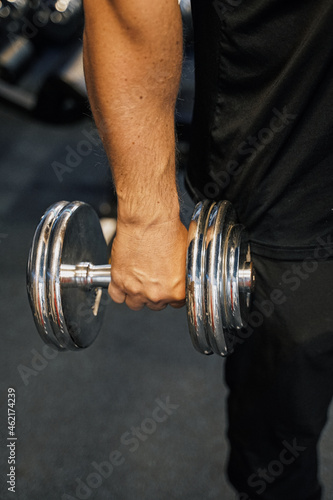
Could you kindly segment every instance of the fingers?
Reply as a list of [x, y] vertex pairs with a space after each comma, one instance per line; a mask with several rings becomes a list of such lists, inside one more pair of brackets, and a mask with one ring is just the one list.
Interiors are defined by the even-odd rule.
[[108, 292], [112, 300], [116, 303], [121, 304], [125, 302], [126, 298], [126, 293], [123, 291], [112, 282], [111, 283], [108, 288]]
[[126, 291], [117, 286], [112, 282], [109, 286], [108, 292], [110, 296], [113, 301], [119, 304], [125, 303], [131, 310], [138, 311], [142, 309], [145, 306], [152, 310], [157, 311], [163, 310], [167, 307], [167, 303], [160, 301], [152, 301], [142, 297], [141, 294], [137, 294]]
[[126, 295], [125, 303], [130, 309], [134, 311], [138, 311], [142, 309], [143, 308], [145, 304], [141, 301], [128, 295]]
[[153, 311], [159, 311], [164, 310], [167, 306], [169, 304], [161, 303], [155, 303], [149, 302], [146, 304], [147, 308], [151, 309]]
[[133, 294], [132, 295], [128, 294], [125, 290], [118, 286], [112, 281], [109, 286], [108, 291], [110, 296], [113, 301], [119, 304], [125, 303], [131, 309], [135, 311], [139, 311], [143, 308], [145, 304], [138, 297]]
[[144, 297], [140, 294], [131, 293], [118, 286], [113, 282], [110, 283], [108, 291], [110, 296], [113, 301], [119, 304], [125, 303], [131, 310], [137, 311], [141, 310], [145, 306], [150, 309], [154, 311], [160, 311], [165, 309], [169, 305], [174, 308], [182, 308], [185, 304], [185, 299], [181, 300], [174, 301], [160, 300], [150, 300], [146, 297]]
[[186, 302], [186, 301], [184, 298], [183, 300], [175, 302], [171, 302], [168, 304], [172, 307], [176, 309], [179, 309], [185, 306]]

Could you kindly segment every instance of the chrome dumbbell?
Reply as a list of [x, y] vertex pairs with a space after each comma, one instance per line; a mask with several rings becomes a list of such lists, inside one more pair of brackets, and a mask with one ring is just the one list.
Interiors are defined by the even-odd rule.
[[[27, 288], [31, 307], [37, 329], [43, 340], [59, 350], [77, 350], [88, 347], [95, 339], [101, 327], [107, 302], [107, 288], [111, 280], [111, 265], [103, 263], [108, 261], [107, 247], [96, 212], [88, 205], [80, 201], [71, 202], [61, 201], [51, 206], [44, 214], [36, 229], [28, 259], [27, 272]], [[236, 222], [235, 212], [229, 202], [211, 203], [206, 201], [196, 206], [189, 229], [187, 258], [186, 291], [188, 323], [193, 344], [201, 353], [210, 354], [214, 352], [223, 356], [231, 353], [234, 334], [241, 327], [249, 309], [251, 292], [253, 288], [254, 274], [249, 248], [244, 227]]]

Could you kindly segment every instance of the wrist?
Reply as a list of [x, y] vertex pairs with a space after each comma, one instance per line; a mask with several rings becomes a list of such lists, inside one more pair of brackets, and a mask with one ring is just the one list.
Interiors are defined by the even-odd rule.
[[136, 190], [134, 194], [128, 193], [124, 196], [118, 194], [117, 217], [119, 222], [125, 225], [148, 227], [168, 222], [179, 218], [180, 210], [178, 194], [176, 187], [171, 190], [164, 190], [164, 192], [159, 192], [149, 193], [149, 190]]
[[145, 248], [148, 253], [153, 249], [165, 252], [174, 244], [174, 238], [179, 238], [180, 232], [185, 234], [187, 231], [183, 225], [178, 214], [174, 219], [170, 219], [165, 221], [160, 221], [154, 220], [154, 222], [148, 221], [140, 223], [132, 223], [124, 222], [120, 219], [117, 220], [117, 229], [116, 234], [117, 238], [121, 240], [122, 245], [132, 251], [139, 251], [142, 246]]

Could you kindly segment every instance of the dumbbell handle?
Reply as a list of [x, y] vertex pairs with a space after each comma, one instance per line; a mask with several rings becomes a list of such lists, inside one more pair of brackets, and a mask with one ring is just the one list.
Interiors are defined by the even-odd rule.
[[[85, 289], [90, 289], [95, 287], [108, 288], [111, 281], [111, 265], [94, 265], [88, 262], [82, 262], [76, 265], [60, 264], [60, 282], [63, 287], [81, 287]], [[252, 263], [245, 262], [243, 268], [239, 269], [238, 283], [239, 285], [239, 291], [249, 292], [253, 288], [254, 282], [254, 273]]]
[[111, 281], [111, 265], [94, 265], [88, 262], [81, 262], [80, 264], [74, 265], [61, 264], [60, 269], [60, 282], [62, 287], [78, 287], [88, 289], [99, 287], [107, 289]]

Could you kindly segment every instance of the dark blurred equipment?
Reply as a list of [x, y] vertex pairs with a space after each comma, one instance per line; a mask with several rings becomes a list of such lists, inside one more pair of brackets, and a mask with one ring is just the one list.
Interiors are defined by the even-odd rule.
[[90, 110], [88, 101], [83, 69], [83, 63], [82, 44], [79, 42], [71, 45], [70, 50], [67, 54], [67, 58], [60, 62], [55, 70], [54, 70], [47, 76], [40, 89], [36, 106], [34, 112], [37, 117], [46, 121], [50, 121], [50, 116], [53, 123], [59, 123], [68, 122], [83, 118], [83, 116], [90, 115]]
[[187, 48], [193, 44], [193, 27], [192, 23], [191, 4], [191, 0], [183, 0], [180, 2], [180, 6], [182, 14], [183, 24], [183, 28], [185, 47], [188, 47]]
[[[82, 56], [82, 35], [84, 20], [82, 4], [82, 0], [0, 0], [0, 39], [1, 43], [0, 58], [0, 96], [10, 102], [34, 114], [41, 119], [54, 122], [69, 122], [82, 116], [83, 110], [87, 107], [82, 64], [76, 64]], [[52, 79], [59, 74], [59, 80], [66, 79], [66, 73], [72, 74], [76, 71], [74, 80], [81, 81], [80, 93], [77, 86], [73, 86], [69, 83], [65, 90], [60, 83], [59, 89]]]
[[[82, 48], [82, 36], [84, 21], [82, 0], [0, 0], [0, 97], [13, 104], [31, 113], [39, 119], [55, 123], [66, 123], [77, 120], [90, 113], [83, 71]], [[184, 29], [185, 53], [183, 76], [177, 106], [177, 129], [180, 139], [187, 140], [192, 114], [194, 83], [191, 11], [190, 0], [182, 0], [181, 5]]]
[[29, 19], [31, 27], [38, 30], [37, 37], [51, 43], [66, 44], [68, 42], [81, 36], [84, 18], [83, 13], [82, 0], [31, 0], [30, 2], [32, 11]]
[[29, 9], [28, 0], [18, 0], [11, 2], [3, 0], [0, 4], [0, 77], [9, 82], [15, 82], [28, 66], [32, 59], [34, 52], [34, 46], [30, 40], [21, 33], [22, 29], [22, 20], [28, 15]]

